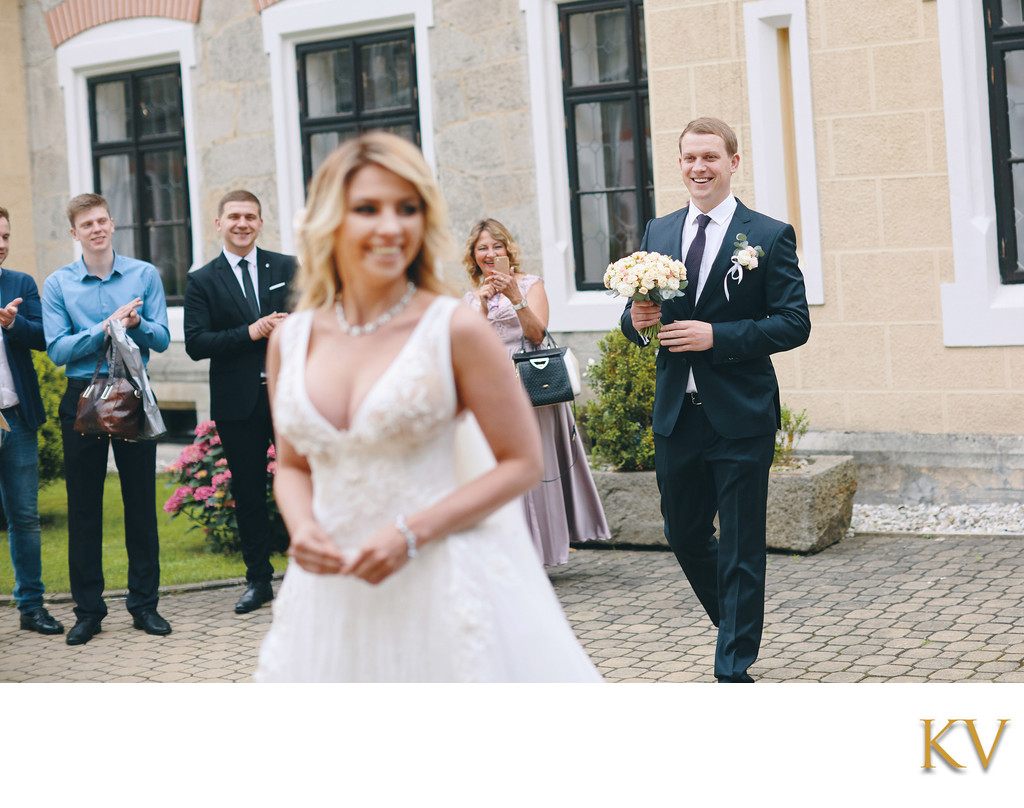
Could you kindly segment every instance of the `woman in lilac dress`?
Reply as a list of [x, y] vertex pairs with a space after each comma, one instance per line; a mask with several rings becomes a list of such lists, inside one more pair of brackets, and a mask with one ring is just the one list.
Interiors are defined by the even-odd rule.
[[[543, 481], [524, 496], [523, 502], [527, 523], [535, 546], [544, 564], [550, 566], [567, 562], [570, 541], [610, 540], [610, 533], [569, 402], [551, 406], [534, 408], [540, 426], [545, 466]], [[529, 344], [538, 345], [544, 340], [549, 308], [543, 282], [538, 276], [521, 273], [518, 268], [520, 251], [508, 230], [495, 219], [483, 219], [471, 228], [462, 260], [474, 288], [462, 299], [483, 313], [498, 332], [510, 355], [521, 349], [523, 337]], [[507, 256], [512, 271], [508, 275], [496, 268], [496, 258]]]

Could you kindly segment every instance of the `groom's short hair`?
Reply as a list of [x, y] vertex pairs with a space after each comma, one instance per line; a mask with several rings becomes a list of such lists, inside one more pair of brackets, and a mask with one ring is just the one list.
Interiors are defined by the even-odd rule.
[[738, 144], [736, 135], [732, 128], [722, 120], [711, 117], [700, 117], [688, 123], [679, 137], [680, 152], [683, 137], [690, 133], [699, 134], [709, 134], [721, 137], [729, 157], [737, 153]]

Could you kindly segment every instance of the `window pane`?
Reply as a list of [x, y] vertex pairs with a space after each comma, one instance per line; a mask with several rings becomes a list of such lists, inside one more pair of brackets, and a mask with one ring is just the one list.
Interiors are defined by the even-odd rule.
[[[313, 133], [309, 140], [309, 147], [311, 163], [311, 171], [314, 175], [323, 161], [343, 140], [340, 132]], [[345, 139], [349, 139], [358, 133], [354, 130], [345, 133]]]
[[151, 227], [148, 233], [148, 245], [150, 260], [157, 268], [162, 279], [165, 295], [169, 297], [182, 296], [185, 290], [185, 281], [191, 260], [191, 251], [189, 235], [186, 226], [173, 226]]
[[380, 130], [392, 133], [406, 139], [416, 144], [416, 135], [414, 127], [410, 124], [397, 124], [395, 125], [380, 127]]
[[1022, 13], [1023, 0], [1002, 0], [1002, 26], [1018, 26], [1024, 24], [1024, 13]]
[[145, 191], [148, 203], [148, 213], [147, 224], [172, 221], [181, 222], [186, 219], [186, 189], [184, 179], [184, 169], [182, 156], [179, 150], [164, 150], [155, 152], [147, 152], [144, 158], [145, 182]]
[[569, 43], [572, 86], [582, 86], [629, 80], [629, 45], [627, 37], [627, 11], [623, 8], [610, 10], [576, 14], [569, 16]]
[[635, 185], [636, 171], [634, 153], [632, 116], [629, 101], [623, 101], [578, 104], [575, 109], [576, 140], [579, 186], [580, 191], [629, 186]]
[[305, 59], [305, 71], [307, 107], [306, 114], [310, 117], [317, 117], [353, 113], [355, 105], [352, 71], [351, 49], [347, 46], [339, 49], [306, 54]]
[[384, 110], [411, 106], [413, 101], [410, 65], [412, 56], [408, 41], [403, 40], [365, 45], [360, 48], [363, 89], [363, 110]]
[[637, 7], [636, 31], [637, 45], [639, 52], [640, 77], [643, 81], [647, 79], [646, 49], [645, 22], [643, 10], [643, 5]]
[[133, 226], [136, 222], [136, 214], [134, 200], [134, 189], [135, 185], [134, 164], [129, 154], [119, 154], [99, 158], [99, 191], [107, 200], [115, 226]]
[[584, 259], [584, 282], [602, 285], [604, 271], [609, 263], [633, 252], [639, 248], [640, 233], [636, 197], [634, 192], [584, 195], [580, 199], [581, 223]]
[[181, 98], [178, 73], [174, 72], [140, 77], [137, 87], [140, 121], [140, 137], [179, 133], [182, 129], [182, 117], [180, 103]]
[[122, 141], [130, 138], [130, 120], [127, 108], [127, 87], [125, 81], [112, 81], [93, 85], [93, 97], [97, 134], [97, 141], [101, 143]]
[[1010, 158], [1019, 158], [1024, 156], [1024, 50], [1005, 52], [1006, 92], [1009, 122], [1010, 146]]

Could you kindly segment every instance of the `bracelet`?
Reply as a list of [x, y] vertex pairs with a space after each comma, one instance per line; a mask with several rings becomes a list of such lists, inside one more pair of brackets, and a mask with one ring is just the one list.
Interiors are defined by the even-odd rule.
[[407, 555], [410, 560], [417, 555], [418, 551], [417, 547], [418, 543], [418, 538], [411, 530], [406, 523], [404, 515], [400, 513], [396, 516], [395, 526], [405, 539], [407, 546]]
[[517, 311], [521, 310], [525, 308], [529, 305], [527, 298], [524, 297], [521, 302], [512, 306], [513, 309]]

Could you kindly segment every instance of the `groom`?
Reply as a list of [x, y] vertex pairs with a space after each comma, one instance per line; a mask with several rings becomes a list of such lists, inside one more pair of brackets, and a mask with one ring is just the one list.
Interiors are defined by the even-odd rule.
[[[753, 682], [746, 669], [757, 659], [763, 627], [766, 559], [766, 510], [768, 479], [780, 417], [779, 390], [769, 355], [799, 346], [808, 340], [810, 323], [793, 227], [748, 209], [731, 194], [731, 179], [739, 164], [736, 135], [727, 124], [715, 118], [698, 118], [687, 125], [679, 139], [681, 178], [690, 195], [690, 206], [648, 222], [640, 248], [685, 260], [688, 284], [684, 295], [658, 305], [648, 302], [628, 302], [621, 318], [622, 333], [641, 347], [648, 342], [638, 331], [661, 321], [653, 418], [656, 470], [666, 537], [701, 604], [719, 630], [714, 672], [718, 682]], [[764, 251], [756, 266], [748, 268], [733, 261], [737, 241]], [[713, 520], [718, 512], [721, 536], [716, 540]]]

